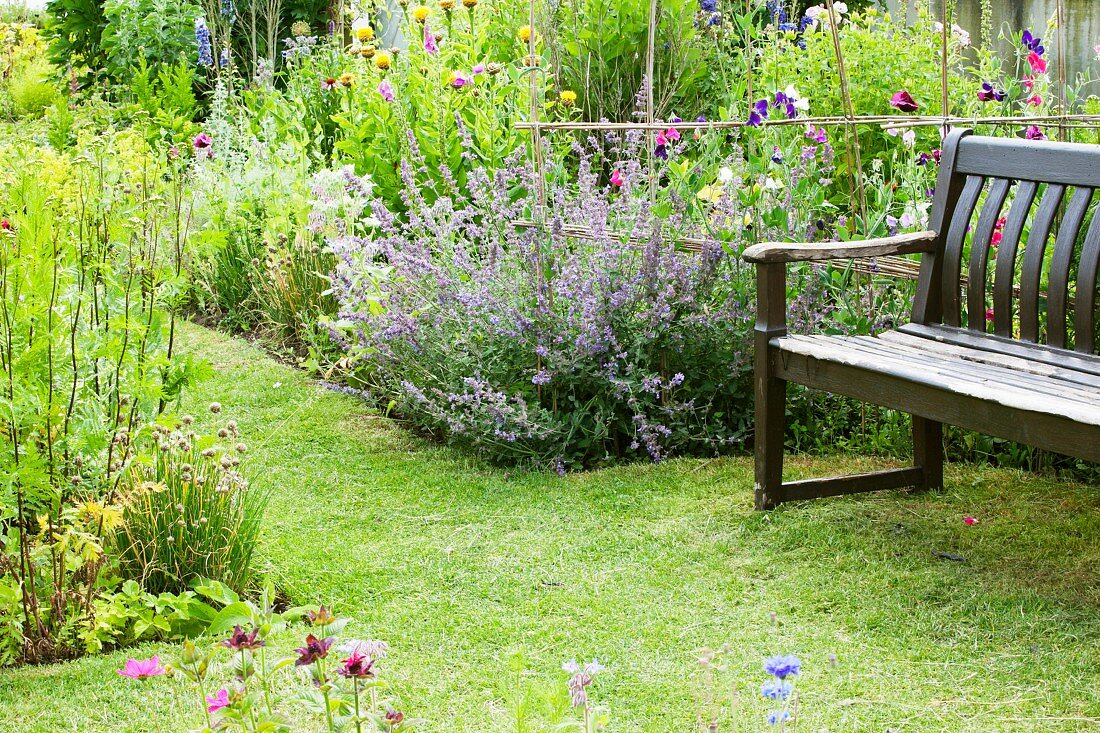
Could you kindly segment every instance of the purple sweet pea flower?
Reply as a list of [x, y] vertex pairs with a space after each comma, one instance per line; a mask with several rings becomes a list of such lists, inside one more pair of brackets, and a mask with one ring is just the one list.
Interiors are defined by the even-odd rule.
[[978, 99], [983, 102], [995, 101], [1000, 102], [1006, 98], [1006, 92], [993, 86], [990, 82], [983, 82], [977, 94]]
[[900, 90], [891, 97], [890, 105], [899, 110], [905, 112], [915, 112], [919, 110], [919, 106], [907, 90]]
[[759, 127], [764, 120], [768, 118], [768, 113], [769, 103], [767, 99], [761, 99], [755, 103], [746, 124], [751, 127]]
[[1025, 137], [1028, 140], [1047, 140], [1046, 136], [1038, 126], [1031, 125], [1026, 128]]

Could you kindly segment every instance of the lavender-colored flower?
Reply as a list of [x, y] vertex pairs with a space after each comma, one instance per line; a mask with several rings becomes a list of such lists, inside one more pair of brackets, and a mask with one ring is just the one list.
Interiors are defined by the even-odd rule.
[[471, 71], [472, 75], [477, 76], [483, 75], [486, 71], [486, 66], [482, 63], [478, 63], [472, 67]]
[[764, 698], [774, 700], [780, 700], [787, 699], [793, 691], [793, 684], [789, 681], [777, 679], [772, 679], [762, 684], [761, 693]]
[[360, 654], [369, 658], [375, 661], [385, 658], [388, 653], [388, 645], [386, 642], [377, 640], [356, 640], [347, 641], [338, 647], [338, 651], [347, 655]]
[[195, 29], [196, 43], [198, 54], [198, 62], [200, 66], [208, 67], [212, 67], [214, 63], [210, 32], [204, 19], [200, 17], [195, 20]]
[[378, 92], [386, 102], [393, 102], [395, 99], [395, 92], [393, 87], [388, 78], [381, 81], [378, 86]]
[[596, 674], [604, 670], [604, 666], [599, 664], [598, 660], [595, 659], [582, 667], [574, 659], [562, 665], [563, 670], [573, 675], [567, 683], [571, 694], [573, 707], [577, 708], [585, 706], [588, 700], [587, 689], [592, 683]]
[[225, 18], [229, 25], [233, 25], [237, 18], [237, 12], [233, 0], [220, 0], [220, 12], [223, 18]]

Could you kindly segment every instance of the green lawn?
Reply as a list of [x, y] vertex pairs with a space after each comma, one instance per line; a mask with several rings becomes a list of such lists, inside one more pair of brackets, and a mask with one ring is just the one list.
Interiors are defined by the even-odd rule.
[[[561, 684], [563, 660], [597, 657], [608, 667], [595, 686], [595, 697], [610, 708], [613, 731], [691, 731], [705, 693], [695, 661], [699, 647], [732, 645], [722, 684], [742, 687], [740, 719], [721, 730], [763, 729], [756, 700], [765, 655], [790, 652], [802, 657], [800, 731], [944, 731], [1093, 730], [1100, 716], [1100, 489], [1005, 471], [950, 466], [947, 490], [940, 495], [874, 495], [789, 506], [770, 514], [753, 513], [751, 460], [744, 458], [629, 466], [564, 477], [497, 470], [413, 436], [354, 398], [325, 390], [241, 341], [188, 325], [183, 331], [184, 346], [214, 363], [217, 373], [187, 397], [187, 410], [210, 417], [201, 407], [216, 399], [243, 428], [253, 480], [273, 490], [260, 562], [296, 602], [323, 602], [355, 620], [347, 632], [390, 642], [385, 668], [407, 712], [425, 719], [423, 731], [509, 731], [506, 699], [515, 682], [508, 658], [522, 648], [533, 684]], [[171, 646], [150, 646], [67, 664], [0, 672], [0, 731], [184, 731], [199, 724], [188, 688], [182, 681], [131, 682], [114, 674], [127, 656], [174, 653]], [[840, 457], [791, 461], [791, 476], [867, 469], [871, 461]], [[300, 632], [296, 628], [278, 641], [288, 648]], [[937, 551], [962, 555], [966, 563], [943, 559]], [[302, 730], [320, 730], [319, 722], [302, 719]]]

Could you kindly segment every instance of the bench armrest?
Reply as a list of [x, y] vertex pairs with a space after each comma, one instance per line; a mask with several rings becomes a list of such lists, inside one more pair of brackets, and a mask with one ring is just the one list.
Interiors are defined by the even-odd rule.
[[938, 233], [933, 231], [923, 231], [882, 238], [821, 244], [789, 243], [761, 243], [747, 248], [742, 255], [744, 260], [754, 263], [779, 263], [841, 259], [850, 259], [929, 252], [933, 250]]

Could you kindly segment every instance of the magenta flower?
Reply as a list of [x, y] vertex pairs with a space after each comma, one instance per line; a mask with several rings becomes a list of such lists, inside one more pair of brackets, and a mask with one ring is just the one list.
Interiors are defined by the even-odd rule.
[[1032, 51], [1028, 57], [1028, 62], [1032, 70], [1036, 74], [1042, 74], [1047, 72], [1047, 62], [1044, 58], [1034, 51]]
[[1025, 135], [1025, 139], [1030, 140], [1044, 140], [1048, 139], [1038, 126], [1034, 125], [1031, 125], [1026, 128]]
[[[966, 525], [971, 526], [977, 523], [977, 519], [971, 516], [966, 516], [963, 520]], [[993, 309], [987, 309], [987, 320], [992, 320], [993, 313]]]
[[451, 83], [454, 88], [461, 88], [469, 84], [471, 80], [468, 76], [460, 72], [455, 72], [452, 74]]
[[212, 139], [207, 133], [203, 132], [198, 134], [193, 141], [193, 146], [196, 156], [209, 158], [213, 156], [212, 145]]
[[1042, 105], [1042, 98], [1040, 94], [1035, 94], [1026, 100], [1026, 104], [1031, 106], [1038, 107]]
[[365, 679], [374, 677], [373, 665], [374, 661], [368, 656], [357, 650], [344, 660], [341, 665], [337, 670], [337, 674], [347, 678]]
[[228, 690], [222, 688], [215, 696], [211, 697], [209, 696], [205, 698], [207, 705], [207, 712], [212, 713], [229, 706]]
[[910, 94], [905, 90], [900, 90], [891, 97], [890, 104], [893, 107], [904, 112], [915, 112], [919, 110], [919, 106]]
[[434, 35], [431, 31], [427, 22], [424, 23], [423, 38], [424, 50], [431, 55], [436, 55], [440, 52]]
[[624, 180], [622, 176], [620, 171], [617, 169], [613, 171], [610, 180], [611, 184], [616, 187], [620, 187], [624, 185]]
[[680, 140], [681, 136], [678, 130], [674, 128], [669, 128], [664, 134], [665, 138], [669, 141], [676, 141]]
[[472, 75], [477, 76], [484, 74], [486, 70], [486, 66], [482, 63], [478, 63], [472, 67]]
[[807, 126], [806, 138], [813, 140], [819, 143], [823, 143], [827, 142], [827, 130], [823, 127], [815, 129], [812, 125]]
[[161, 665], [158, 656], [154, 656], [147, 660], [142, 660], [128, 659], [123, 669], [117, 671], [118, 675], [138, 680], [143, 680], [158, 676], [164, 675], [167, 671], [165, 667]]
[[393, 102], [395, 99], [395, 91], [388, 79], [383, 79], [380, 83], [377, 90], [384, 100], [388, 102]]
[[264, 641], [258, 638], [259, 629], [254, 629], [249, 633], [244, 632], [240, 625], [235, 625], [234, 630], [229, 638], [221, 642], [224, 646], [235, 651], [246, 649], [252, 650], [257, 649], [265, 645]]

